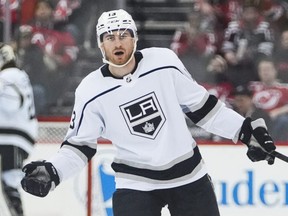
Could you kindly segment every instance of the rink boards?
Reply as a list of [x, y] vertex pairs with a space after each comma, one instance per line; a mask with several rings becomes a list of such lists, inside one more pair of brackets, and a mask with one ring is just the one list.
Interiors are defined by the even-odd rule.
[[[281, 216], [288, 215], [288, 164], [276, 159], [275, 163], [272, 167], [265, 162], [252, 163], [246, 156], [246, 147], [242, 145], [219, 144], [215, 145], [203, 144], [199, 147], [213, 181], [217, 198], [222, 216], [252, 216], [256, 215], [267, 216]], [[82, 173], [60, 184], [54, 191], [44, 198], [38, 198], [22, 192], [24, 207], [27, 216], [85, 216], [87, 208], [86, 205], [87, 183], [87, 168]], [[114, 173], [110, 166], [114, 155], [114, 149], [111, 144], [99, 144], [97, 155], [93, 159], [92, 167], [93, 173], [93, 200], [92, 204], [93, 212], [93, 216], [112, 216], [112, 205], [111, 200], [112, 194], [115, 188], [114, 183]], [[49, 158], [59, 147], [59, 145], [53, 144], [37, 144], [35, 150], [28, 160], [39, 160]], [[277, 150], [288, 156], [288, 145], [280, 145]], [[163, 209], [162, 216], [169, 216], [167, 209]]]

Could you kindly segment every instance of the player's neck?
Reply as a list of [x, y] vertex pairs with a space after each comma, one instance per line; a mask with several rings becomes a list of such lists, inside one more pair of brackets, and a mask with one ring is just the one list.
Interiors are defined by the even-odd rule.
[[134, 70], [136, 64], [135, 57], [133, 57], [131, 61], [125, 66], [121, 67], [115, 67], [111, 65], [109, 65], [109, 69], [113, 76], [117, 77], [121, 78], [119, 77], [124, 77], [126, 75], [130, 73]]

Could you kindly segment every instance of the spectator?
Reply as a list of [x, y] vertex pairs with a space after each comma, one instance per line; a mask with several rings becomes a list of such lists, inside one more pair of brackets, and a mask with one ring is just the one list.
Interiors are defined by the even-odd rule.
[[288, 3], [287, 1], [279, 0], [263, 0], [263, 13], [266, 20], [267, 21], [271, 24], [271, 27], [273, 30], [275, 37], [276, 38], [278, 39], [283, 29], [287, 29], [288, 27]]
[[265, 121], [268, 129], [272, 131], [272, 122], [271, 118], [267, 112], [262, 109], [255, 106], [253, 102], [253, 92], [246, 86], [237, 86], [232, 92], [233, 101], [232, 103], [235, 111], [236, 111], [241, 115], [244, 117], [251, 117], [251, 119], [255, 120], [259, 118], [263, 118]]
[[225, 32], [225, 37], [222, 48], [223, 55], [228, 65], [228, 67], [225, 74], [235, 88], [237, 85], [247, 85], [251, 81], [258, 80], [257, 69], [256, 67], [259, 60], [264, 57], [271, 56], [272, 54], [274, 43], [269, 23], [264, 21], [259, 8], [259, 1], [246, 1], [243, 6], [242, 16], [240, 20], [230, 22]]
[[[79, 45], [82, 45], [84, 49], [83, 48], [84, 53], [83, 54], [86, 54], [86, 51], [90, 53], [94, 54], [95, 47], [97, 47], [97, 43], [95, 39], [95, 28], [96, 22], [97, 22], [95, 17], [99, 14], [101, 9], [99, 6], [99, 0], [97, 2], [97, 3], [93, 0], [86, 0], [81, 2], [81, 4], [79, 8], [73, 12], [69, 18], [70, 22], [77, 26], [80, 35], [77, 37], [79, 37], [78, 41]], [[112, 2], [106, 1], [105, 0], [105, 4], [111, 3]], [[102, 8], [103, 6], [104, 0], [101, 5]]]
[[41, 48], [35, 44], [31, 43], [32, 35], [32, 27], [28, 25], [22, 25], [19, 29], [17, 36], [17, 42], [18, 58], [17, 58], [19, 66], [27, 72], [30, 78], [31, 84], [32, 84], [35, 101], [36, 113], [38, 115], [44, 114], [47, 108], [47, 95], [49, 91], [49, 83], [47, 82], [49, 79], [49, 75], [48, 70], [44, 62], [43, 55]]
[[[207, 10], [214, 10], [208, 3], [205, 6], [194, 9], [192, 12], [187, 15], [188, 25], [183, 29], [178, 29], [174, 34], [173, 40], [170, 46], [171, 48], [179, 57], [184, 63], [188, 71], [190, 71], [198, 82], [202, 82], [208, 79], [207, 73], [205, 73], [208, 61], [210, 60], [210, 57], [214, 55], [216, 48], [217, 37], [214, 33], [215, 17], [213, 13], [208, 14]], [[203, 7], [206, 9], [204, 11]]]
[[33, 147], [37, 134], [37, 120], [35, 117], [34, 101], [32, 88], [28, 76], [24, 71], [17, 68], [15, 60], [16, 60], [12, 47], [1, 43], [0, 46], [0, 109], [0, 153], [2, 161], [2, 177], [1, 181], [4, 186], [4, 192], [8, 200], [11, 215], [23, 216], [23, 212], [21, 198], [18, 189], [20, 181], [22, 177], [21, 169], [23, 165], [23, 161], [27, 158], [33, 149]]
[[63, 82], [66, 82], [70, 75], [73, 68], [73, 63], [77, 60], [78, 48], [74, 38], [69, 32], [65, 31], [60, 31], [55, 28], [53, 15], [54, 9], [54, 5], [52, 1], [48, 0], [38, 0], [36, 6], [34, 14], [34, 20], [30, 24], [32, 28], [32, 34], [31, 43], [37, 45], [42, 51], [43, 60], [47, 69], [49, 73], [46, 75], [48, 76], [47, 81], [49, 87], [48, 104], [55, 105], [57, 102], [58, 97], [62, 95], [63, 89]]
[[272, 118], [273, 126], [272, 135], [274, 139], [279, 141], [288, 140], [288, 131], [286, 130], [288, 126], [288, 88], [286, 84], [280, 83], [277, 79], [277, 71], [274, 64], [272, 60], [264, 59], [259, 62], [258, 67], [258, 72], [260, 81], [251, 82], [250, 86], [254, 93], [253, 101], [257, 107], [262, 109], [269, 113], [270, 117]]
[[[82, 1], [83, 0], [50, 0], [46, 1], [53, 7], [53, 14], [51, 15], [53, 19], [53, 25], [54, 29], [67, 31], [67, 32], [71, 33], [76, 40], [78, 43], [80, 39], [80, 32], [79, 28], [75, 23], [74, 25], [73, 20], [71, 20], [72, 15], [74, 15], [76, 10], [81, 7]], [[19, 10], [19, 25], [25, 25], [30, 23], [33, 22], [34, 18], [34, 13], [37, 6], [39, 0], [22, 0], [21, 3], [21, 10]]]
[[241, 12], [242, 0], [210, 0], [210, 1], [214, 8], [214, 10], [216, 14], [218, 22], [218, 25], [221, 25], [222, 29], [223, 30], [227, 28], [229, 22], [234, 21], [239, 19], [241, 15]]
[[54, 17], [57, 22], [63, 22], [67, 21], [72, 14], [74, 10], [79, 8], [81, 5], [81, 1], [83, 0], [57, 0], [57, 2], [54, 13]]
[[[219, 23], [224, 20], [229, 21], [236, 19], [239, 15], [239, 9], [238, 7], [240, 4], [238, 0], [228, 1], [214, 1], [198, 0], [194, 2], [194, 8], [192, 12], [187, 15], [188, 24], [185, 29], [180, 29], [175, 32], [173, 40], [170, 47], [179, 57], [184, 63], [188, 71], [190, 71], [195, 79], [199, 82], [212, 94], [216, 96], [216, 97], [229, 105], [229, 102], [225, 101], [229, 98], [232, 87], [233, 87], [227, 78], [222, 73], [227, 67], [226, 61], [222, 56], [217, 54], [219, 51], [223, 38], [222, 28], [224, 24], [220, 28]], [[230, 14], [221, 16], [224, 11]]]
[[[82, 0], [58, 0], [54, 1], [54, 13], [53, 11], [54, 26], [57, 26], [58, 29], [61, 29], [70, 33], [74, 38], [76, 43], [79, 44], [81, 39], [81, 35], [79, 26], [74, 23], [73, 20], [73, 16], [71, 15], [74, 15], [76, 9], [80, 8], [81, 4], [82, 4]], [[81, 16], [83, 15], [81, 14], [77, 14]]]
[[285, 29], [281, 34], [281, 36], [279, 42], [277, 43], [273, 54], [275, 61], [276, 68], [278, 72], [278, 77], [282, 82], [287, 83], [288, 83], [288, 29]]

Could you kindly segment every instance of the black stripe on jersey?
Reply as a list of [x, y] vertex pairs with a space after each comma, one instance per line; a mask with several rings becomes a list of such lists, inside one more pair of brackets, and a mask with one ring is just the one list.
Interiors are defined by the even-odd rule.
[[[113, 75], [109, 69], [109, 65], [107, 64], [105, 64], [101, 69], [102, 75], [105, 77], [112, 77], [116, 79], [123, 79], [123, 77], [117, 77]], [[138, 66], [138, 63], [142, 60], [143, 56], [141, 52], [137, 51], [136, 51], [134, 55], [135, 57], [135, 65], [133, 69], [130, 73], [133, 74], [136, 70]]]
[[92, 159], [91, 158], [96, 154], [96, 149], [91, 148], [87, 146], [82, 146], [76, 145], [69, 143], [67, 140], [63, 142], [61, 146], [62, 147], [64, 145], [68, 145], [73, 147], [79, 150], [80, 151], [87, 157], [88, 161]]
[[170, 168], [165, 170], [153, 170], [149, 169], [137, 168], [127, 165], [113, 162], [111, 166], [115, 172], [135, 175], [148, 178], [150, 179], [159, 180], [170, 180], [184, 176], [190, 174], [197, 166], [200, 162], [202, 158], [198, 148], [197, 145], [194, 149], [194, 153], [193, 156], [177, 164], [176, 164]]
[[0, 135], [15, 135], [20, 136], [29, 142], [29, 143], [34, 144], [35, 144], [35, 140], [27, 133], [23, 131], [17, 129], [11, 128], [0, 128]]
[[[79, 125], [77, 129], [77, 134], [80, 128], [84, 115], [84, 111], [88, 104], [93, 101], [99, 97], [103, 95], [120, 87], [122, 86], [120, 85], [118, 85], [99, 94], [94, 97], [87, 102], [84, 106], [82, 110], [81, 116], [79, 121]], [[140, 75], [139, 78], [147, 75], [151, 73], [159, 70], [171, 68], [175, 69], [181, 73], [182, 73], [181, 70], [174, 66], [164, 66], [162, 67], [156, 68]], [[112, 72], [107, 72], [108, 66], [104, 65], [101, 70], [102, 70], [103, 76], [109, 76], [108, 74]], [[142, 54], [140, 53], [141, 55], [139, 55], [139, 62], [142, 59]]]
[[162, 67], [156, 68], [147, 72], [144, 73], [139, 76], [140, 77], [146, 76], [147, 75], [153, 72], [164, 69], [172, 68], [177, 70], [182, 73], [181, 70], [180, 71], [177, 67], [173, 66], [164, 66]]
[[85, 109], [89, 103], [93, 101], [99, 97], [107, 93], [116, 89], [120, 87], [120, 85], [116, 86], [101, 93], [97, 95], [85, 103], [85, 104], [82, 110], [81, 116], [79, 121], [79, 125], [77, 129], [77, 134], [79, 130], [82, 123], [83, 117], [84, 117], [84, 113]]
[[193, 112], [189, 112], [185, 113], [195, 124], [199, 122], [201, 120], [214, 108], [218, 101], [218, 99], [213, 95], [209, 95], [209, 96], [207, 100], [203, 106], [199, 109]]

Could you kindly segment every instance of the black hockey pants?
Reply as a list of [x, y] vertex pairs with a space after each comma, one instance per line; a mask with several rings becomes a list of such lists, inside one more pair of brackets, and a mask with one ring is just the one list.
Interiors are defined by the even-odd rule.
[[141, 191], [126, 189], [117, 189], [113, 196], [113, 208], [114, 216], [161, 216], [161, 211], [164, 206], [167, 205], [170, 212], [171, 216], [218, 216], [220, 215], [213, 187], [209, 176], [206, 175], [197, 181], [180, 187], [150, 191]]

